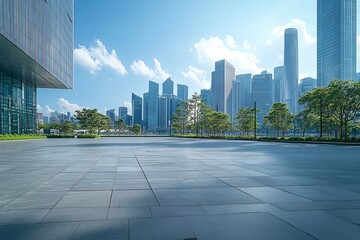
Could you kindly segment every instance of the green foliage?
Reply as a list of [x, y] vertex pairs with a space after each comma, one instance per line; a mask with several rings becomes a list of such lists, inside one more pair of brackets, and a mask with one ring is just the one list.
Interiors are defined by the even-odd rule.
[[340, 139], [347, 139], [349, 135], [349, 132], [358, 116], [360, 109], [360, 83], [351, 81], [333, 80], [329, 86], [315, 89], [305, 94], [299, 99], [299, 103], [305, 105], [306, 110], [318, 117], [322, 116], [324, 129], [328, 131], [333, 131], [336, 138], [340, 135]]
[[285, 103], [279, 102], [278, 103], [274, 103], [269, 113], [266, 115], [265, 120], [269, 122], [271, 127], [276, 130], [278, 137], [280, 132], [282, 133], [282, 136], [284, 136], [285, 131], [291, 129], [292, 125], [292, 116]]
[[[250, 131], [253, 131], [255, 126], [256, 129], [258, 129], [258, 125], [257, 121], [255, 124], [255, 109], [253, 108], [241, 108], [235, 117], [235, 119], [237, 122], [237, 124], [235, 126], [236, 129], [245, 133], [246, 136], [249, 136]], [[257, 112], [260, 112], [259, 108], [258, 110], [257, 108]], [[256, 123], [256, 127], [255, 125]]]
[[[77, 135], [76, 138], [99, 138], [100, 136], [101, 135], [93, 134], [79, 134], [81, 135]], [[48, 135], [47, 138], [75, 138], [75, 136], [73, 135]]]
[[185, 128], [186, 126], [189, 113], [189, 110], [188, 103], [184, 101], [182, 101], [178, 106], [176, 110], [177, 112], [172, 117], [172, 127], [177, 131], [175, 132], [185, 134]]
[[101, 130], [109, 130], [111, 126], [111, 123], [110, 118], [98, 113], [97, 109], [88, 109], [84, 108], [81, 110], [77, 110], [76, 112], [76, 116], [75, 116], [78, 120], [80, 124], [82, 129], [86, 129], [90, 134], [95, 134], [95, 133], [99, 134]]
[[137, 135], [139, 135], [141, 132], [141, 126], [139, 124], [135, 124], [132, 128], [132, 132]]
[[43, 139], [47, 137], [44, 135], [27, 134], [25, 135], [8, 134], [3, 134], [5, 135], [0, 135], [0, 141], [17, 140], [22, 140], [39, 139]]

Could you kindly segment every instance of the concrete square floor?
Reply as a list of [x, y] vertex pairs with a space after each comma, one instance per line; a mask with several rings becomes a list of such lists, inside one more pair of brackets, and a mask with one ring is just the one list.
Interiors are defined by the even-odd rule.
[[0, 142], [0, 239], [74, 239], [175, 240], [194, 239], [202, 240], [265, 239], [327, 239], [360, 239], [360, 146], [273, 143], [241, 141], [185, 139], [162, 137], [120, 137], [93, 139], [58, 139]]

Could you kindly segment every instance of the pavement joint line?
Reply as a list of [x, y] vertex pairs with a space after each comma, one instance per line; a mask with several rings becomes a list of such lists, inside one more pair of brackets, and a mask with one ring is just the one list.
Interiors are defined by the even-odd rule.
[[138, 163], [139, 167], [140, 167], [143, 174], [153, 194], [158, 204], [159, 207], [160, 205], [160, 203], [156, 195], [155, 194], [155, 193], [145, 173], [135, 152], [133, 152], [134, 156], [135, 156], [136, 160]]

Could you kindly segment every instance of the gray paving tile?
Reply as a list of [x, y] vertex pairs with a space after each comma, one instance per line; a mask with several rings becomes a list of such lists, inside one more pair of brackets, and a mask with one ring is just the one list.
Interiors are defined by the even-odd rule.
[[161, 206], [159, 207], [151, 207], [152, 218], [153, 217], [170, 217], [189, 216], [204, 215], [207, 213], [199, 206], [177, 206], [167, 207]]
[[72, 239], [75, 240], [100, 240], [98, 239], [105, 240], [129, 240], [128, 233], [128, 220], [117, 220], [115, 221], [100, 221], [84, 222], [80, 223], [78, 228]]
[[138, 178], [125, 178], [127, 179], [121, 178], [123, 179], [116, 179], [113, 184], [113, 190], [149, 190], [150, 188], [150, 187], [147, 180], [144, 178], [136, 179]]
[[113, 191], [112, 197], [111, 200], [111, 207], [135, 207], [154, 206], [158, 206], [158, 203], [152, 191], [150, 190], [124, 190], [122, 191]]
[[331, 210], [325, 211], [328, 213], [338, 217], [349, 222], [356, 224], [360, 226], [360, 209], [346, 209], [340, 210], [336, 209], [338, 210]]
[[248, 214], [213, 215], [206, 217], [202, 216], [186, 217], [186, 221], [197, 238], [200, 240], [204, 239], [209, 240], [235, 240], [233, 239], [250, 240], [256, 239], [279, 240], [283, 239], [286, 240], [290, 239], [297, 240], [301, 240], [314, 239], [307, 234], [267, 213], [251, 213]]
[[74, 236], [75, 232], [78, 227], [78, 223], [45, 223], [41, 224], [34, 224], [18, 225], [14, 225], [0, 226], [0, 239], [5, 240], [48, 240], [50, 239], [55, 240], [59, 240], [70, 239]]
[[255, 204], [238, 204], [218, 205], [205, 205], [200, 207], [208, 214], [224, 214], [243, 213], [267, 212], [278, 211], [280, 209], [269, 204], [266, 204], [259, 203]]
[[159, 201], [161, 206], [168, 206], [191, 205], [196, 205], [217, 204], [256, 203], [261, 202], [253, 197], [249, 195], [234, 188], [226, 187], [222, 188], [209, 188], [187, 189], [154, 189], [155, 194]]
[[319, 202], [297, 202], [275, 203], [272, 204], [278, 207], [287, 211], [297, 211], [316, 210], [321, 210], [342, 209], [349, 209], [360, 208], [360, 205], [350, 201], [321, 201]]
[[237, 187], [259, 187], [268, 186], [264, 184], [256, 181], [249, 178], [241, 177], [220, 177], [219, 179], [232, 186]]
[[108, 219], [121, 219], [140, 218], [144, 218], [151, 217], [150, 207], [122, 207], [120, 208], [109, 208], [108, 215]]
[[72, 191], [68, 193], [58, 202], [58, 204], [54, 207], [59, 208], [93, 208], [91, 207], [98, 208], [102, 208], [109, 207], [110, 201], [111, 191]]
[[153, 189], [164, 189], [189, 188], [214, 188], [227, 187], [227, 185], [219, 180], [215, 178], [202, 178], [184, 179], [176, 178], [170, 179], [166, 179], [166, 181], [163, 180], [165, 179], [157, 179], [153, 178], [149, 180], [150, 184]]
[[38, 223], [47, 215], [50, 210], [51, 209], [22, 209], [18, 210], [0, 211], [0, 225], [9, 224], [19, 224], [34, 223]]
[[281, 190], [270, 187], [256, 187], [252, 188], [238, 188], [245, 192], [267, 203], [272, 203], [291, 202], [310, 202], [310, 200], [300, 197], [296, 195], [285, 192]]
[[309, 234], [319, 239], [334, 240], [342, 239], [353, 240], [351, 239], [358, 240], [360, 235], [360, 227], [358, 226], [326, 213], [318, 211], [310, 211], [308, 212], [302, 211], [300, 212], [283, 212], [273, 213], [274, 215]]
[[113, 180], [101, 180], [95, 179], [97, 180], [82, 180], [78, 183], [71, 189], [74, 191], [87, 191], [85, 190], [92, 191], [111, 191], [113, 187]]
[[153, 218], [151, 219], [133, 219], [135, 220], [130, 219], [129, 225], [130, 231], [130, 240], [182, 240], [195, 237], [191, 230], [181, 218]]
[[48, 214], [42, 221], [43, 222], [69, 222], [80, 221], [101, 220], [106, 220], [107, 218], [108, 208], [53, 208]]

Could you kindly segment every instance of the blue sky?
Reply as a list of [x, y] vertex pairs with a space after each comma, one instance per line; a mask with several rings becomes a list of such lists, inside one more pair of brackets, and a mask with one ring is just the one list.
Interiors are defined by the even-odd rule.
[[211, 72], [214, 68], [214, 62], [225, 58], [235, 66], [236, 74], [249, 73], [257, 74], [262, 70], [273, 72], [273, 68], [283, 64], [283, 30], [288, 27], [299, 28], [299, 60], [300, 78], [307, 76], [316, 77], [316, 0], [294, 0], [290, 1], [278, 0], [256, 0], [252, 1], [238, 0], [90, 0], [75, 0], [74, 51], [74, 90], [38, 89], [38, 110], [47, 115], [51, 111], [72, 112], [82, 107], [96, 108], [104, 113], [108, 109], [129, 106], [132, 92], [141, 96], [147, 91], [149, 79], [162, 83], [170, 74], [176, 83], [189, 85], [189, 94], [210, 86]]

